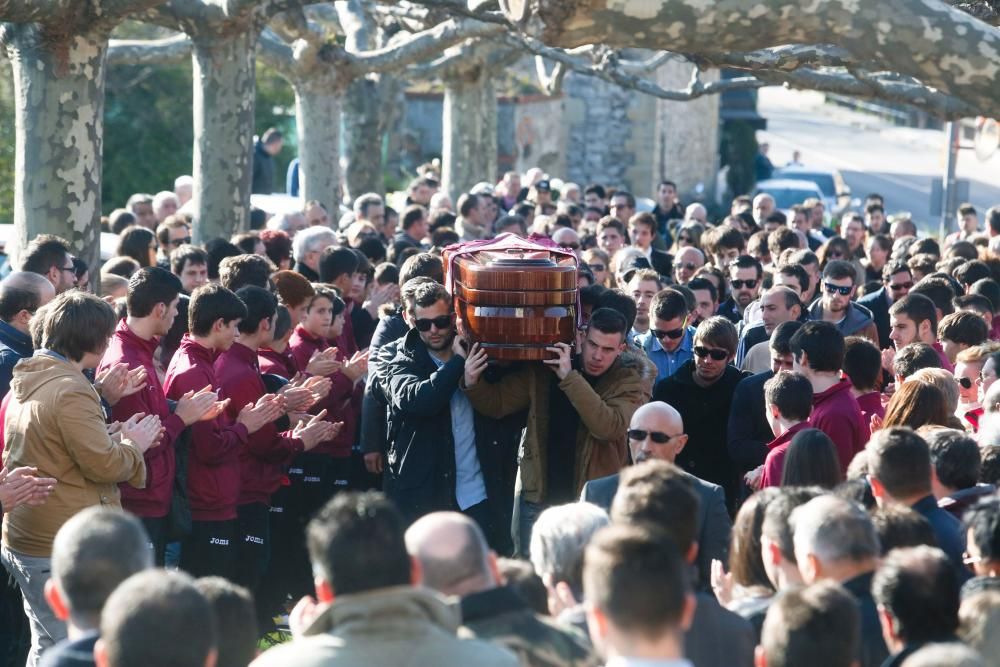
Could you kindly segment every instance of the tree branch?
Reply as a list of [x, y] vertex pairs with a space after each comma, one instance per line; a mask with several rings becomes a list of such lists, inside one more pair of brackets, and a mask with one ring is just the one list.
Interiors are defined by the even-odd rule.
[[294, 78], [296, 70], [296, 61], [292, 47], [279, 38], [271, 29], [264, 29], [258, 41], [258, 57], [266, 64], [274, 69], [287, 80]]
[[398, 42], [383, 48], [359, 53], [348, 52], [354, 71], [363, 73], [392, 71], [401, 69], [412, 63], [441, 53], [444, 49], [470, 38], [499, 35], [505, 30], [500, 26], [468, 20], [449, 20], [427, 30], [412, 34]]
[[182, 62], [191, 56], [192, 44], [190, 38], [183, 33], [169, 37], [156, 40], [110, 40], [108, 51], [108, 65], [145, 65], [166, 64]]
[[1000, 1], [996, 0], [945, 0], [951, 5], [975, 17], [980, 20], [995, 26], [1000, 26]]
[[853, 65], [857, 62], [846, 49], [833, 45], [826, 44], [816, 45], [804, 45], [790, 44], [748, 52], [735, 52], [715, 54], [687, 54], [688, 59], [703, 66], [726, 67], [735, 69], [792, 71], [804, 67], [844, 67]]

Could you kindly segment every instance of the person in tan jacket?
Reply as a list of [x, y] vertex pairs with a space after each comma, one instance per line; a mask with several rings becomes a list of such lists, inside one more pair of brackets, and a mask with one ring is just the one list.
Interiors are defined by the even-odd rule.
[[617, 473], [628, 461], [626, 434], [632, 413], [649, 398], [650, 366], [643, 355], [626, 354], [628, 325], [623, 314], [609, 308], [598, 308], [591, 316], [582, 346], [582, 352], [574, 358], [570, 345], [560, 344], [547, 349], [558, 356], [539, 364], [527, 364], [494, 384], [478, 381], [486, 365], [486, 355], [477, 349], [466, 362], [463, 386], [473, 407], [486, 416], [499, 418], [528, 408], [527, 426], [522, 443], [517, 484], [515, 548], [519, 555], [527, 556], [532, 525], [545, 506], [576, 501], [585, 482]]
[[44, 504], [22, 504], [4, 515], [0, 556], [22, 591], [31, 628], [32, 644], [27, 665], [36, 665], [42, 650], [66, 637], [65, 625], [56, 619], [44, 599], [44, 586], [50, 575], [52, 542], [59, 528], [80, 510], [95, 505], [121, 509], [118, 483], [126, 482], [141, 488], [145, 483], [144, 451], [157, 443], [161, 430], [159, 417], [138, 415], [110, 429], [107, 424], [97, 391], [82, 372], [97, 367], [117, 321], [110, 305], [93, 295], [70, 290], [39, 310], [31, 325], [36, 349], [33, 357], [21, 361], [14, 369], [9, 400], [3, 416], [5, 448], [2, 461], [10, 469], [27, 466], [58, 481]]

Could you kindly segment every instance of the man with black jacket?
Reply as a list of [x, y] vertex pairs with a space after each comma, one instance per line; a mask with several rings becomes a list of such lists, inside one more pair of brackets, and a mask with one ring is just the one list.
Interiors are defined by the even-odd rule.
[[[482, 467], [487, 432], [460, 387], [468, 353], [456, 331], [450, 296], [441, 284], [427, 283], [416, 287], [404, 315], [411, 328], [405, 337], [394, 343], [395, 353], [389, 356], [385, 347], [378, 367], [377, 390], [388, 405], [388, 449], [384, 483], [386, 492], [410, 522], [432, 511], [452, 510], [461, 511], [480, 525], [492, 544], [503, 530], [489, 501], [490, 491], [495, 489], [497, 475]], [[472, 355], [477, 364], [485, 361], [483, 353]]]

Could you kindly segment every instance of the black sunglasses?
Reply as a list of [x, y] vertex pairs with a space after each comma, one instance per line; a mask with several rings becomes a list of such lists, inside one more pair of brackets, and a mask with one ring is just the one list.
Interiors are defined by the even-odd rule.
[[652, 329], [652, 334], [659, 339], [668, 338], [672, 340], [675, 340], [684, 336], [686, 329], [683, 327], [668, 331], [656, 329]]
[[661, 444], [665, 444], [678, 435], [672, 436], [666, 433], [657, 431], [648, 431], [637, 429], [630, 429], [627, 433], [629, 440], [642, 441], [649, 437], [654, 443]]
[[746, 280], [733, 279], [731, 282], [732, 287], [736, 289], [741, 289], [745, 286], [750, 289], [754, 289], [757, 285], [758, 281], [757, 279], [750, 279]]
[[169, 243], [175, 247], [178, 247], [185, 244], [190, 244], [192, 241], [192, 237], [188, 236], [183, 238], [171, 240]]
[[904, 289], [908, 290], [912, 288], [914, 284], [912, 281], [896, 284], [889, 284], [888, 287], [893, 291], [900, 291]]
[[688, 262], [683, 263], [678, 263], [676, 268], [681, 268], [689, 271], [693, 271], [698, 269], [700, 267], [694, 263]]
[[415, 320], [415, 326], [418, 331], [422, 332], [426, 332], [430, 330], [432, 326], [440, 330], [448, 328], [452, 325], [452, 317], [450, 314], [431, 319], [423, 318]]
[[696, 346], [693, 351], [696, 356], [701, 357], [709, 356], [712, 360], [721, 361], [727, 359], [729, 356], [729, 352], [725, 350], [708, 348], [701, 346]]
[[955, 379], [963, 389], [969, 390], [973, 386], [973, 382], [970, 378], [964, 377], [960, 377]]
[[827, 293], [834, 294], [839, 293], [840, 295], [847, 296], [852, 292], [854, 286], [840, 286], [830, 283], [824, 283], [824, 287]]
[[606, 266], [603, 264], [596, 264], [592, 263], [588, 264], [589, 268], [594, 272], [602, 272], [606, 270]]

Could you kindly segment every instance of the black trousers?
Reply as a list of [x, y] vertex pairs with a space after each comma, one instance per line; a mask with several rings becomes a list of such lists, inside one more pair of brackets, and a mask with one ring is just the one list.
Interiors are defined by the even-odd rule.
[[207, 576], [219, 576], [234, 580], [237, 552], [236, 546], [237, 532], [237, 519], [221, 521], [192, 521], [192, 532], [184, 541], [182, 545], [180, 568], [197, 578]]
[[264, 503], [253, 503], [238, 506], [236, 560], [234, 575], [235, 582], [249, 589], [256, 596], [261, 579], [265, 572], [269, 561], [271, 544], [269, 507]]

